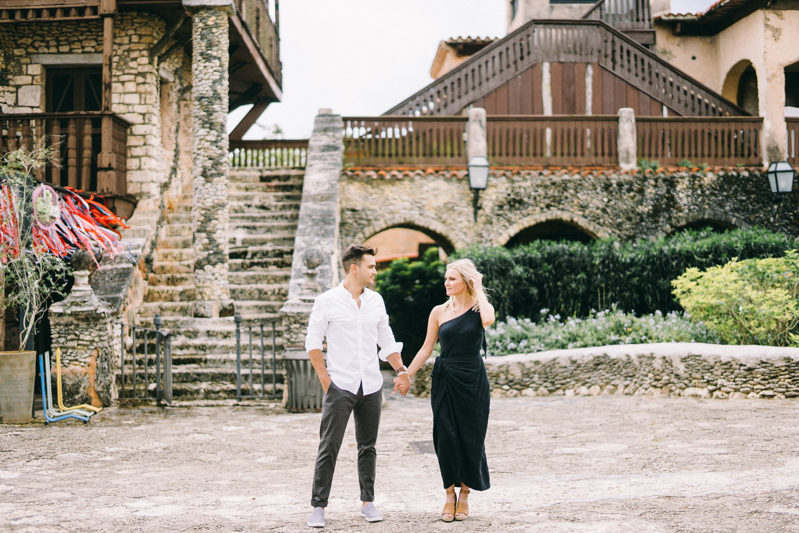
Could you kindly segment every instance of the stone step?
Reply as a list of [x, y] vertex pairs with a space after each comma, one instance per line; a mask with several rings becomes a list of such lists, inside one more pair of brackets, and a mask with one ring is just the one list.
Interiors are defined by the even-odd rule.
[[236, 234], [254, 235], [281, 234], [291, 234], [292, 238], [296, 233], [297, 225], [297, 221], [241, 221], [237, 220], [229, 224], [229, 232]]
[[[237, 380], [237, 373], [234, 357], [232, 364], [229, 368], [225, 367], [201, 367], [194, 365], [188, 365], [174, 366], [174, 358], [172, 375], [173, 381], [173, 391], [175, 384], [192, 383], [222, 383], [227, 382], [235, 384]], [[242, 387], [249, 386], [250, 375], [252, 374], [253, 384], [257, 384], [260, 390], [261, 373], [260, 367], [255, 365], [251, 373], [249, 369], [249, 365], [244, 365], [244, 359], [242, 359]], [[275, 372], [276, 381], [283, 384], [283, 378], [282, 363], [280, 363], [280, 372]], [[268, 372], [268, 379], [263, 380], [267, 383], [267, 391], [271, 393], [271, 366]]]
[[229, 178], [230, 183], [247, 183], [265, 181], [289, 181], [303, 183], [305, 170], [289, 169], [277, 169], [273, 170], [259, 169], [249, 169], [245, 170], [232, 168], [230, 171]]
[[245, 300], [237, 300], [236, 303], [237, 310], [243, 317], [254, 316], [258, 316], [268, 314], [274, 314], [278, 313], [284, 302], [280, 301]]
[[288, 294], [288, 284], [255, 284], [253, 285], [233, 285], [229, 286], [231, 298], [235, 300], [276, 300], [285, 301]]
[[268, 284], [288, 284], [291, 274], [291, 269], [273, 269], [275, 270], [255, 271], [231, 271], [228, 275], [229, 282], [231, 286], [238, 285]]
[[251, 259], [247, 258], [243, 259], [231, 258], [229, 261], [229, 269], [231, 272], [238, 271], [269, 270], [287, 268], [291, 268], [292, 258], [291, 254], [282, 257], [270, 258], [255, 258]]
[[269, 203], [261, 204], [254, 203], [250, 201], [234, 201], [232, 199], [229, 207], [230, 215], [230, 220], [236, 220], [236, 215], [245, 214], [261, 214], [262, 216], [267, 213], [276, 220], [281, 219], [291, 214], [299, 215], [300, 202], [296, 202], [278, 201]]
[[[235, 382], [225, 382], [217, 383], [204, 382], [200, 383], [181, 383], [173, 386], [173, 398], [179, 401], [200, 400], [217, 400], [236, 399], [237, 390]], [[242, 394], [246, 395], [250, 393], [248, 383], [242, 383]], [[266, 395], [272, 394], [271, 383], [266, 385]], [[254, 387], [255, 394], [260, 394], [260, 383]], [[278, 395], [282, 395], [282, 384], [278, 384]]]
[[148, 282], [149, 286], [170, 286], [174, 287], [189, 286], [194, 286], [194, 273], [164, 274], [160, 274], [150, 273], [148, 276]]
[[192, 230], [193, 227], [191, 223], [186, 224], [169, 224], [162, 227], [163, 237], [190, 237], [193, 235]]
[[192, 216], [191, 212], [185, 213], [180, 213], [174, 212], [166, 215], [166, 225], [179, 224], [192, 224]]
[[178, 274], [193, 273], [194, 265], [194, 260], [187, 260], [185, 261], [171, 261], [167, 262], [157, 261], [153, 262], [153, 274]]
[[283, 224], [292, 225], [296, 228], [299, 216], [299, 212], [282, 211], [280, 212], [258, 212], [239, 214], [231, 214], [229, 227], [236, 227], [240, 225], [246, 225], [256, 223]]
[[[235, 371], [236, 365], [236, 353], [229, 354], [190, 354], [172, 355], [173, 369], [182, 368], [188, 366], [192, 368], [210, 368]], [[264, 367], [271, 375], [272, 365], [272, 351], [271, 338], [265, 335], [264, 342]], [[260, 374], [260, 339], [254, 340], [253, 345], [253, 370]], [[284, 369], [281, 357], [282, 345], [276, 344], [275, 374], [282, 374]], [[248, 344], [242, 344], [242, 366], [249, 369], [249, 348]]]
[[158, 286], [149, 286], [145, 287], [144, 302], [181, 302], [192, 301], [196, 299], [196, 289], [193, 285], [189, 286], [172, 286], [160, 285]]
[[275, 234], [255, 235], [239, 234], [235, 231], [228, 231], [229, 237], [229, 243], [231, 247], [259, 247], [268, 245], [281, 246], [293, 246], [295, 238], [295, 234]]
[[245, 193], [251, 194], [256, 192], [259, 196], [266, 193], [283, 193], [287, 195], [296, 196], [299, 201], [302, 193], [302, 184], [287, 182], [274, 181], [262, 182], [232, 183], [228, 188], [230, 196]]
[[192, 247], [187, 249], [166, 249], [162, 250], [158, 249], [156, 251], [156, 260], [159, 262], [178, 262], [193, 261], [194, 253]]
[[171, 249], [188, 249], [193, 247], [193, 238], [190, 234], [189, 236], [178, 236], [162, 237], [158, 239], [157, 248], [160, 251]]
[[191, 315], [191, 302], [144, 302], [139, 308], [139, 317], [144, 322], [147, 321], [143, 319], [152, 319], [156, 314], [160, 314], [163, 318], [172, 317], [186, 317]]
[[263, 246], [231, 246], [229, 252], [230, 259], [253, 259], [276, 258], [282, 258], [287, 259], [289, 266], [293, 253], [293, 242], [292, 245], [276, 246], [269, 245]]

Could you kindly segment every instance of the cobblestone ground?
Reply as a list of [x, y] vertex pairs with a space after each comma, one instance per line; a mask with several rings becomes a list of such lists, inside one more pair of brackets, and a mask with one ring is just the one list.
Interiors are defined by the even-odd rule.
[[[648, 533], [661, 532], [762, 532], [799, 531], [799, 402], [788, 400], [752, 400], [732, 401], [625, 397], [492, 399], [487, 451], [493, 487], [487, 492], [473, 492], [468, 522], [447, 524], [438, 519], [443, 502], [435, 455], [415, 452], [425, 450], [431, 438], [432, 419], [428, 400], [390, 397], [384, 410], [378, 449], [377, 505], [387, 517], [381, 524], [367, 524], [359, 517], [353, 424], [349, 426], [339, 461], [327, 515], [329, 531], [484, 531]], [[305, 531], [320, 414], [287, 414], [275, 408], [198, 407], [175, 409], [109, 409], [86, 425], [79, 423], [0, 427], [0, 530], [17, 532]]]

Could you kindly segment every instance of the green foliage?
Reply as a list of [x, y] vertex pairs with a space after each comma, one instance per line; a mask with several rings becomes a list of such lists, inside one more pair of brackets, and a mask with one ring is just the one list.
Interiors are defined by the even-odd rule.
[[562, 316], [586, 317], [594, 309], [606, 309], [615, 303], [619, 310], [641, 314], [682, 310], [672, 294], [671, 281], [691, 267], [706, 268], [726, 263], [737, 257], [741, 259], [780, 257], [793, 245], [786, 236], [759, 229], [715, 233], [709, 230], [683, 232], [669, 238], [622, 243], [612, 240], [600, 240], [590, 243], [538, 241], [511, 249], [475, 247], [458, 252], [453, 258], [470, 257], [483, 274], [488, 293], [500, 319], [509, 317], [540, 319], [542, 307]]
[[649, 160], [645, 158], [639, 158], [637, 165], [640, 170], [657, 170], [660, 166], [658, 160]]
[[799, 340], [796, 335], [799, 322], [799, 256], [794, 249], [781, 258], [753, 259], [741, 261], [735, 259], [725, 265], [712, 267], [703, 272], [696, 268], [690, 268], [672, 283], [675, 295], [683, 306], [694, 316], [702, 320], [729, 344], [747, 344], [787, 346]]
[[526, 319], [509, 318], [505, 321], [496, 323], [487, 330], [488, 350], [491, 357], [519, 353], [530, 353], [549, 350], [625, 344], [643, 344], [667, 342], [696, 342], [719, 343], [719, 338], [702, 323], [694, 323], [685, 313], [671, 312], [665, 316], [659, 311], [649, 315], [638, 317], [631, 313], [625, 313], [615, 308], [599, 312], [591, 311], [585, 319], [568, 318], [563, 322], [558, 315], [550, 315], [537, 322]]
[[376, 278], [376, 291], [383, 296], [390, 319], [390, 324], [397, 339], [404, 343], [403, 358], [406, 364], [410, 362], [424, 343], [430, 311], [437, 305], [444, 303], [447, 299], [444, 284], [445, 263], [439, 259], [438, 248], [431, 248], [425, 251], [421, 260], [411, 262], [404, 258], [392, 262], [388, 269], [379, 272]]

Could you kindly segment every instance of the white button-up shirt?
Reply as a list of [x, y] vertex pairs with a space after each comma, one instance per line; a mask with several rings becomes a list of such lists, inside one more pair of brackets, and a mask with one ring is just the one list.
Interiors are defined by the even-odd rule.
[[[342, 284], [316, 297], [308, 325], [305, 345], [306, 351], [323, 348], [323, 339], [327, 337], [327, 370], [332, 381], [338, 388], [357, 394], [361, 384], [365, 395], [379, 391], [383, 385], [378, 359], [385, 361], [389, 355], [401, 352], [403, 344], [395, 341], [383, 299], [378, 293], [365, 288], [360, 297], [360, 309], [351, 293]], [[378, 354], [377, 345], [382, 349]]]

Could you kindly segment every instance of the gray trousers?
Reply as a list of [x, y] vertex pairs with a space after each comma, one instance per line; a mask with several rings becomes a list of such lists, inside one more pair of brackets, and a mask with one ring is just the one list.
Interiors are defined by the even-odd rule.
[[315, 507], [327, 507], [337, 458], [351, 413], [354, 413], [356, 440], [358, 447], [358, 472], [361, 495], [361, 501], [374, 501], [374, 487], [376, 464], [376, 452], [375, 447], [381, 414], [382, 400], [381, 390], [365, 396], [361, 386], [356, 395], [339, 388], [331, 382], [328, 392], [324, 395], [320, 431], [320, 442], [315, 467], [311, 505]]

